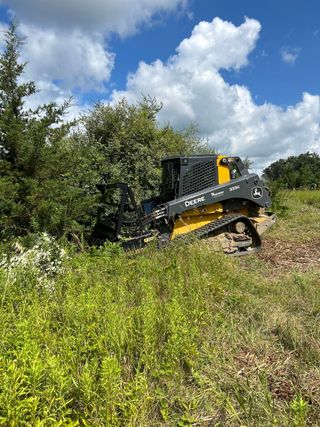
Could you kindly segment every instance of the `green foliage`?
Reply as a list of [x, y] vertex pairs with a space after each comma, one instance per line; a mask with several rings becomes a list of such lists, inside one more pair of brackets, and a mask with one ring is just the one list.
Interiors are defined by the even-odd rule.
[[97, 105], [83, 120], [77, 131], [71, 132], [74, 124], [63, 121], [71, 100], [59, 105], [52, 103], [40, 106], [35, 110], [27, 110], [24, 103], [36, 90], [34, 82], [20, 83], [26, 64], [19, 62], [21, 47], [24, 41], [19, 37], [16, 23], [12, 22], [6, 34], [4, 51], [0, 56], [0, 233], [2, 239], [45, 231], [54, 236], [67, 236], [82, 245], [84, 234], [89, 233], [95, 217], [99, 195], [95, 186], [103, 178], [108, 181], [128, 182], [136, 192], [137, 200], [145, 199], [158, 193], [161, 178], [160, 158], [173, 154], [201, 152], [208, 149], [197, 136], [196, 128], [191, 127], [182, 132], [176, 132], [170, 126], [158, 127], [156, 120], [157, 114], [161, 108], [154, 100], [146, 98], [136, 105], [129, 105], [124, 99], [114, 106]]
[[19, 169], [22, 167], [19, 156], [22, 151], [25, 144], [25, 139], [24, 130], [28, 120], [28, 114], [23, 110], [24, 98], [34, 94], [36, 90], [33, 82], [23, 83], [19, 83], [19, 79], [24, 71], [25, 64], [19, 62], [19, 49], [24, 41], [17, 35], [17, 25], [13, 20], [5, 36], [5, 48], [0, 58], [0, 141], [3, 161], [5, 162], [1, 169], [5, 169], [14, 166]]
[[244, 167], [249, 170], [250, 170], [253, 164], [253, 161], [252, 161], [247, 157], [242, 160], [243, 162]]
[[[78, 152], [78, 147], [75, 141], [71, 144], [66, 137], [72, 124], [61, 123], [64, 115], [69, 105], [69, 100], [59, 106], [54, 103], [43, 105], [35, 110], [27, 110], [24, 105], [25, 99], [36, 92], [34, 82], [19, 83], [25, 68], [26, 64], [19, 62], [20, 50], [23, 40], [18, 36], [16, 23], [12, 22], [6, 34], [4, 51], [0, 57], [0, 141], [1, 147], [0, 170], [0, 229], [2, 238], [25, 234], [29, 232], [45, 230], [57, 235], [75, 229], [79, 229], [79, 225], [75, 226], [79, 213], [83, 211], [82, 194], [76, 168], [70, 169], [84, 160], [83, 167], [89, 170], [87, 157], [83, 151]], [[84, 168], [79, 175], [88, 175]], [[87, 154], [92, 154], [90, 150]]]
[[71, 126], [67, 124], [55, 128], [51, 127], [60, 123], [69, 105], [69, 101], [59, 106], [54, 103], [41, 106], [35, 110], [27, 110], [24, 106], [25, 100], [36, 92], [35, 82], [19, 83], [27, 63], [19, 63], [20, 49], [24, 41], [18, 35], [16, 22], [12, 21], [5, 35], [5, 48], [0, 57], [0, 133], [1, 155], [0, 173], [4, 175], [10, 175], [17, 179], [25, 176], [34, 177], [38, 174], [39, 168], [46, 156], [46, 151], [49, 144], [53, 144], [57, 137], [64, 137]]
[[287, 215], [288, 209], [286, 202], [287, 196], [287, 194], [283, 191], [281, 186], [279, 182], [277, 181], [271, 181], [268, 183], [268, 187], [271, 193], [272, 206], [272, 210], [280, 217], [284, 217]]
[[134, 190], [138, 200], [145, 199], [158, 194], [161, 177], [161, 171], [160, 162], [162, 158], [172, 155], [201, 153], [210, 150], [197, 135], [197, 129], [192, 126], [182, 132], [177, 132], [169, 125], [160, 128], [157, 122], [157, 114], [162, 107], [155, 100], [145, 97], [143, 101], [134, 105], [129, 105], [124, 98], [115, 106], [98, 104], [88, 116], [84, 117], [83, 122], [85, 133], [81, 137], [100, 144], [102, 149], [103, 157], [104, 179], [108, 182], [127, 182]]
[[[273, 270], [267, 275], [266, 264], [255, 256], [243, 260], [212, 253], [210, 246], [202, 242], [187, 246], [176, 245], [155, 252], [154, 248], [127, 254], [114, 244], [62, 259], [63, 274], [57, 272], [51, 276], [52, 287], [43, 286], [43, 279], [34, 270], [35, 257], [28, 258], [30, 265], [12, 281], [12, 263], [10, 272], [5, 265], [0, 270], [0, 331], [2, 339], [0, 350], [0, 425], [77, 426], [185, 426], [196, 425], [297, 426], [318, 425], [320, 402], [318, 392], [320, 373], [317, 363], [320, 357], [318, 320], [320, 297], [318, 282], [319, 268], [309, 272], [286, 271], [282, 274]], [[290, 192], [290, 225], [305, 206], [306, 194]], [[61, 260], [59, 252], [50, 250], [45, 239], [37, 245], [41, 252], [48, 253], [48, 261]], [[286, 225], [287, 219], [278, 221], [277, 237]], [[33, 247], [32, 255], [39, 250]]]
[[285, 159], [281, 159], [273, 163], [264, 170], [263, 174], [268, 183], [273, 182], [277, 182], [282, 188], [291, 189], [304, 187], [312, 189], [317, 189], [320, 185], [320, 156], [315, 153], [311, 153], [307, 152], [298, 156], [292, 156]]
[[300, 203], [310, 207], [313, 208], [319, 209], [320, 207], [320, 191], [316, 191], [300, 190], [295, 193], [295, 195], [294, 199], [296, 200]]
[[307, 426], [307, 414], [309, 405], [308, 404], [303, 398], [302, 396], [298, 396], [292, 401], [290, 406], [294, 416], [294, 426], [301, 427]]

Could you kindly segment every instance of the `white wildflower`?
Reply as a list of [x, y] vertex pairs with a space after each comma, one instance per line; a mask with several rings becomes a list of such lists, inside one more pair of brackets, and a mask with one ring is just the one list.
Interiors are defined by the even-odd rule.
[[54, 277], [58, 274], [63, 272], [63, 261], [66, 257], [66, 253], [64, 249], [60, 247], [56, 241], [46, 233], [42, 233], [38, 238], [36, 244], [30, 249], [26, 249], [19, 243], [15, 243], [13, 247], [15, 254], [0, 260], [0, 268], [6, 270], [10, 281], [16, 282], [18, 278], [25, 272], [26, 273], [31, 271], [35, 274], [38, 284], [50, 290], [54, 291]]

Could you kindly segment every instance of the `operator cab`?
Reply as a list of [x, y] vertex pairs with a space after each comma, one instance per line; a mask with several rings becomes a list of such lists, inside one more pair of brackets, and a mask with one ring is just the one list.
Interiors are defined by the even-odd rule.
[[169, 201], [198, 192], [207, 188], [224, 183], [248, 173], [239, 157], [230, 157], [210, 154], [210, 155], [178, 156], [168, 157], [162, 160], [162, 181], [160, 197], [161, 201], [165, 202]]

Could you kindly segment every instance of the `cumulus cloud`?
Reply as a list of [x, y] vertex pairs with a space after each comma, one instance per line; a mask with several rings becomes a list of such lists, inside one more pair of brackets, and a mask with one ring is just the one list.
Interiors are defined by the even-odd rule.
[[[114, 64], [115, 56], [110, 50], [106, 42], [112, 32], [124, 37], [136, 32], [141, 24], [150, 23], [154, 15], [166, 12], [171, 12], [186, 5], [187, 0], [119, 0], [115, 1], [103, 0], [30, 0], [26, 1], [16, 0], [0, 0], [0, 4], [10, 8], [11, 12], [16, 15], [20, 23], [19, 31], [28, 39], [23, 50], [23, 58], [28, 62], [27, 77], [36, 81], [38, 87], [44, 88], [41, 94], [43, 100], [57, 92], [68, 92], [76, 89], [83, 92], [100, 91], [106, 90], [106, 84], [109, 80]], [[3, 25], [0, 25], [0, 50], [3, 43], [2, 31]]]
[[58, 32], [54, 30], [50, 29], [43, 30], [33, 26], [21, 24], [20, 29], [23, 35], [27, 37], [27, 42], [24, 47], [23, 52], [23, 56], [29, 63], [27, 70], [31, 78], [36, 78], [37, 81], [45, 81], [50, 82], [53, 80], [59, 81], [60, 86], [71, 90], [78, 88], [82, 90], [99, 90], [103, 89], [103, 83], [109, 80], [111, 71], [114, 63], [114, 55], [104, 49], [104, 41], [102, 35], [98, 33], [94, 33], [89, 36], [75, 29], [68, 32], [62, 31]]
[[79, 28], [88, 32], [95, 31], [106, 33], [115, 32], [123, 36], [130, 34], [136, 31], [139, 25], [150, 21], [155, 14], [163, 12], [170, 12], [174, 10], [178, 7], [185, 7], [187, 0], [118, 0], [114, 1], [106, 0], [32, 0], [25, 1], [17, 0], [0, 0], [1, 3], [13, 9], [15, 13], [25, 21], [40, 26], [47, 26], [67, 29], [68, 28]]
[[282, 47], [280, 50], [280, 53], [282, 61], [288, 64], [293, 65], [296, 61], [297, 60], [300, 53], [301, 49], [297, 48], [286, 47]]
[[260, 24], [255, 20], [246, 18], [243, 24], [237, 27], [216, 17], [212, 22], [202, 22], [195, 27], [190, 37], [182, 41], [176, 50], [176, 54], [165, 63], [159, 60], [149, 64], [141, 62], [136, 72], [129, 75], [125, 91], [113, 91], [112, 96], [112, 103], [125, 96], [131, 103], [141, 98], [141, 93], [153, 96], [163, 103], [164, 107], [160, 114], [161, 122], [171, 122], [176, 128], [182, 128], [193, 122], [197, 124], [203, 136], [208, 138], [212, 146], [228, 154], [237, 154], [243, 156], [248, 156], [254, 160], [258, 169], [279, 157], [298, 153], [307, 149], [320, 151], [320, 133], [319, 129], [320, 111], [320, 97], [305, 93], [297, 105], [284, 108], [271, 104], [257, 105], [254, 101], [248, 88], [238, 85], [229, 85], [220, 74], [221, 69], [238, 69], [247, 65], [249, 56], [255, 46], [259, 36]]

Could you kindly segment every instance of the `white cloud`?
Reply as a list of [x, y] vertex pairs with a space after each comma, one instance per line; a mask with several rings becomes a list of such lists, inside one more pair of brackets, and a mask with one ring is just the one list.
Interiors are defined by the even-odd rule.
[[253, 101], [250, 91], [245, 86], [227, 84], [219, 72], [223, 68], [238, 69], [248, 64], [248, 56], [254, 48], [260, 31], [260, 25], [256, 20], [246, 19], [244, 23], [237, 27], [216, 17], [212, 22], [202, 22], [195, 27], [190, 38], [183, 40], [177, 49], [177, 53], [165, 63], [159, 60], [151, 64], [141, 62], [136, 72], [128, 76], [126, 91], [113, 91], [112, 103], [124, 96], [132, 103], [141, 98], [141, 93], [155, 97], [165, 105], [159, 116], [162, 122], [171, 122], [176, 128], [182, 128], [193, 122], [197, 124], [203, 136], [207, 137], [212, 145], [227, 154], [237, 154], [243, 156], [248, 156], [254, 160], [257, 168], [261, 168], [280, 156], [295, 154], [308, 150], [320, 151], [320, 98], [306, 93], [297, 105], [285, 108], [270, 104], [258, 105]]
[[1, 22], [0, 23], [0, 52], [3, 51], [5, 44], [5, 34], [8, 28], [9, 27], [5, 24]]
[[282, 47], [280, 50], [280, 53], [282, 61], [288, 64], [292, 65], [295, 63], [299, 56], [301, 49], [297, 48], [286, 47]]
[[20, 29], [23, 35], [27, 37], [27, 42], [24, 47], [23, 52], [23, 56], [28, 62], [27, 72], [30, 77], [39, 81], [51, 82], [53, 80], [59, 81], [59, 85], [70, 90], [77, 88], [84, 90], [103, 90], [103, 83], [109, 80], [114, 61], [114, 56], [104, 48], [104, 41], [101, 34], [94, 33], [89, 36], [75, 29], [68, 32], [62, 31], [58, 32], [52, 29], [42, 30], [36, 27], [24, 24], [21, 24]]
[[[115, 56], [107, 46], [106, 41], [112, 32], [116, 33], [123, 37], [136, 32], [141, 24], [150, 24], [155, 14], [174, 11], [179, 7], [184, 8], [188, 0], [89, 0], [0, 0], [0, 4], [7, 6], [20, 22], [19, 30], [27, 40], [22, 52], [24, 60], [28, 62], [25, 78], [34, 80], [41, 91], [32, 101], [46, 102], [50, 96], [56, 95], [51, 100], [59, 100], [62, 94], [68, 94], [76, 89], [85, 92], [106, 90], [106, 84], [109, 80], [113, 68]], [[4, 24], [0, 23], [0, 50], [3, 45]]]
[[136, 32], [138, 25], [150, 22], [154, 14], [164, 12], [172, 12], [179, 6], [184, 7], [188, 0], [88, 0], [0, 0], [1, 3], [13, 9], [14, 11], [21, 20], [43, 27], [67, 28], [79, 28], [86, 31], [96, 31], [106, 33], [115, 32], [123, 36]]
[[198, 70], [211, 68], [215, 69], [226, 68], [231, 68], [238, 69], [248, 63], [248, 55], [252, 50], [256, 43], [260, 29], [260, 25], [258, 21], [246, 18], [245, 22], [241, 26], [236, 27], [231, 23], [215, 18], [211, 23], [202, 21], [193, 29], [191, 37], [182, 41], [177, 49], [177, 56], [173, 59], [185, 68], [197, 68]]
[[81, 105], [78, 99], [72, 96], [71, 91], [62, 89], [54, 83], [46, 81], [39, 81], [37, 85], [38, 91], [34, 94], [29, 97], [25, 100], [25, 105], [26, 109], [36, 109], [39, 105], [48, 104], [54, 101], [59, 104], [63, 104], [67, 100], [71, 98], [71, 103], [65, 116], [65, 120], [71, 120], [79, 118], [80, 114], [84, 112], [89, 107], [87, 106]]

